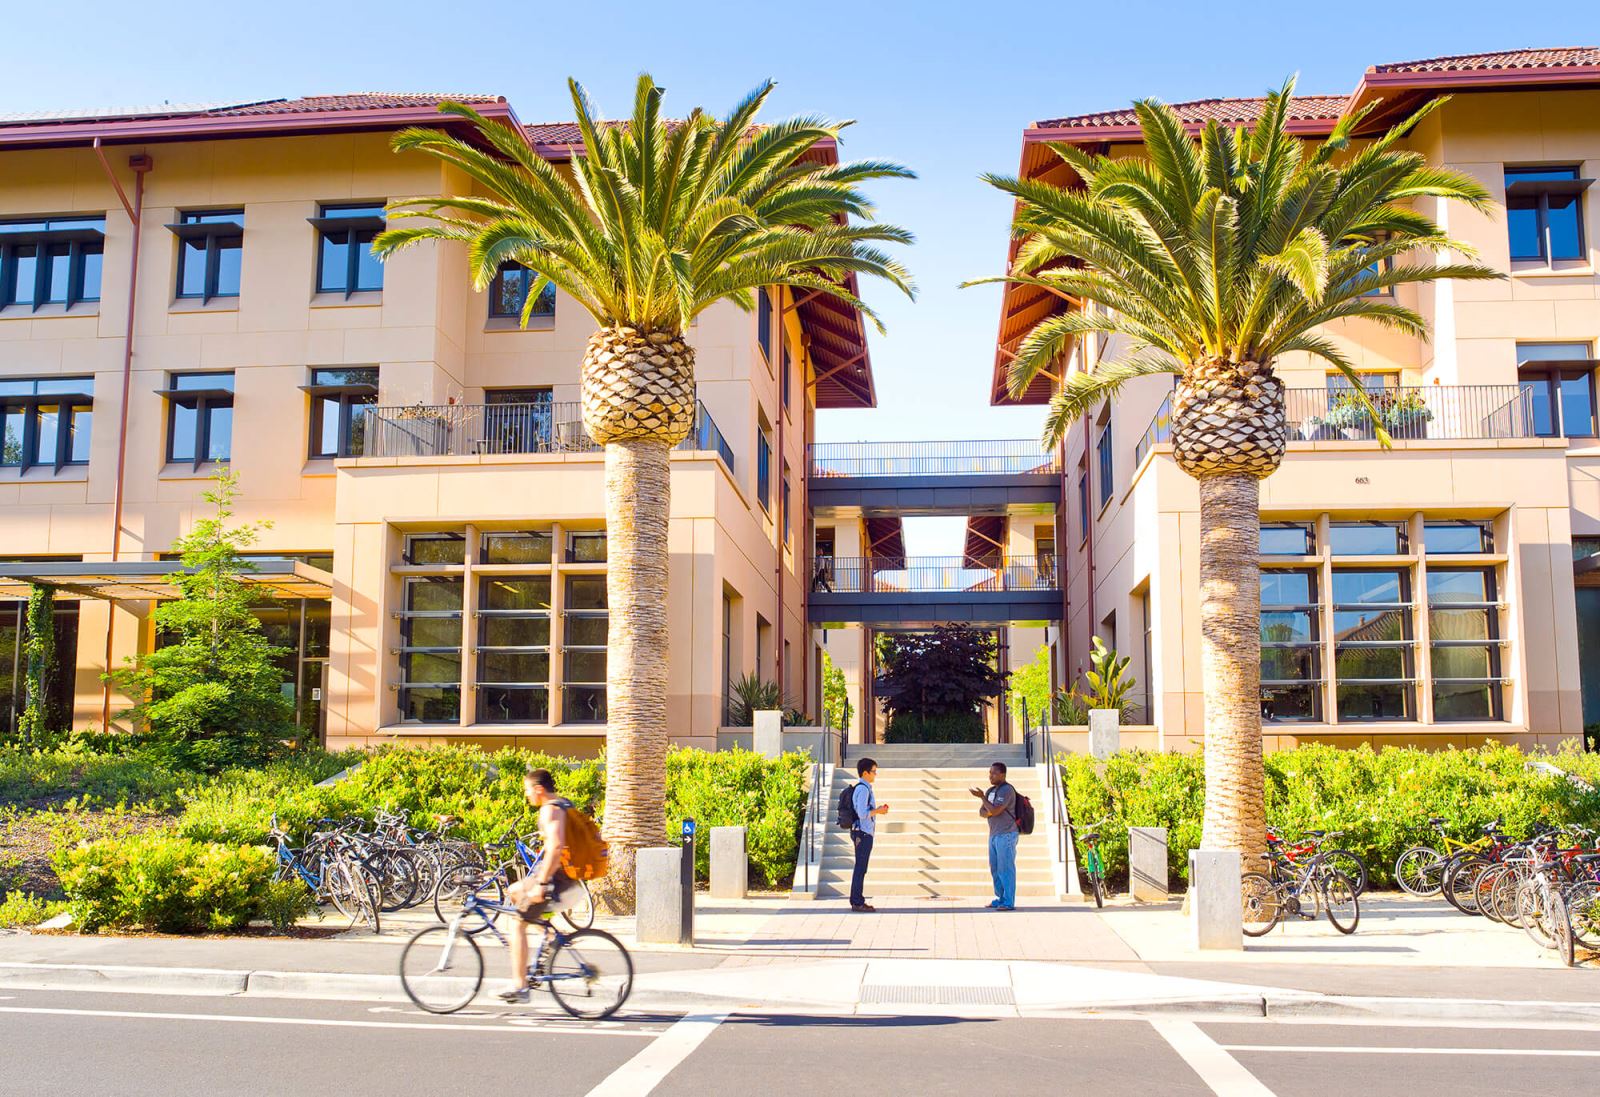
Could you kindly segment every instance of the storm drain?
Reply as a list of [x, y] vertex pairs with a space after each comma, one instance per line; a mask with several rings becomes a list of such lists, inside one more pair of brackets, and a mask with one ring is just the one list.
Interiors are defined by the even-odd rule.
[[983, 986], [922, 986], [866, 985], [861, 988], [860, 1004], [925, 1005], [943, 1006], [950, 1005], [985, 1005], [1006, 1006], [1015, 1004], [1013, 990], [1009, 987]]

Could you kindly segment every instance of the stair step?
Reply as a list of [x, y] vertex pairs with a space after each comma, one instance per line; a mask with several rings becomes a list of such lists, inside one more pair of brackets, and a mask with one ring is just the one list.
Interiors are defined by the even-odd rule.
[[[870, 901], [881, 901], [881, 897], [909, 897], [988, 900], [994, 895], [990, 884], [976, 885], [935, 886], [920, 884], [880, 884], [869, 876], [865, 890]], [[1019, 883], [1017, 887], [1018, 898], [1055, 898], [1053, 884]], [[836, 884], [823, 884], [817, 888], [818, 899], [844, 899], [848, 897], [849, 886], [847, 880], [842, 888]]]

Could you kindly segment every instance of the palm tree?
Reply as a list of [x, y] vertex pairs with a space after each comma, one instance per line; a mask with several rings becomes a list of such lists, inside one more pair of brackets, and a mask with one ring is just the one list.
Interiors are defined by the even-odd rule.
[[431, 128], [410, 128], [394, 136], [394, 149], [423, 151], [460, 170], [473, 184], [473, 193], [395, 202], [390, 216], [423, 220], [382, 232], [373, 249], [384, 258], [421, 241], [462, 241], [475, 285], [481, 291], [508, 260], [534, 272], [523, 313], [524, 326], [541, 294], [551, 283], [587, 310], [598, 324], [581, 364], [582, 415], [589, 437], [604, 445], [609, 601], [606, 837], [613, 850], [610, 894], [619, 907], [629, 902], [635, 850], [665, 843], [665, 761], [667, 745], [669, 451], [687, 436], [696, 414], [694, 351], [683, 335], [697, 314], [726, 299], [749, 311], [762, 287], [782, 285], [834, 296], [878, 319], [851, 291], [853, 274], [876, 275], [913, 294], [909, 273], [876, 245], [911, 242], [907, 231], [870, 220], [872, 208], [858, 184], [879, 178], [912, 176], [904, 167], [877, 161], [829, 164], [803, 158], [819, 142], [834, 142], [844, 125], [806, 116], [763, 127], [754, 122], [773, 85], [765, 82], [719, 121], [697, 108], [682, 121], [667, 121], [661, 114], [662, 91], [647, 74], [639, 78], [631, 121], [609, 125], [599, 121], [582, 86], [568, 80], [584, 148], [568, 172], [534, 154], [524, 135], [459, 103], [442, 103], [440, 110], [473, 123], [477, 142]]
[[1443, 252], [1471, 253], [1413, 205], [1416, 199], [1457, 200], [1482, 210], [1490, 201], [1486, 190], [1464, 174], [1429, 166], [1422, 155], [1395, 148], [1401, 136], [1444, 101], [1437, 100], [1362, 148], [1352, 138], [1368, 111], [1345, 115], [1319, 145], [1288, 135], [1285, 124], [1294, 80], [1269, 97], [1254, 129], [1231, 129], [1210, 121], [1195, 140], [1172, 109], [1151, 100], [1135, 103], [1145, 155], [1117, 159], [1057, 143], [1049, 147], [1082, 181], [1077, 188], [989, 175], [985, 180], [1016, 198], [1019, 248], [1008, 276], [986, 280], [1032, 285], [1066, 299], [1075, 307], [1041, 321], [1023, 339], [1008, 369], [1008, 385], [1019, 396], [1038, 375], [1063, 360], [1077, 338], [1096, 332], [1112, 336], [1118, 350], [1090, 370], [1065, 376], [1048, 404], [1044, 443], [1056, 444], [1076, 420], [1138, 377], [1173, 373], [1172, 440], [1175, 460], [1199, 484], [1202, 666], [1205, 696], [1205, 847], [1254, 853], [1265, 848], [1260, 701], [1259, 481], [1279, 467], [1286, 447], [1285, 387], [1274, 371], [1279, 356], [1298, 351], [1326, 360], [1349, 378], [1387, 446], [1390, 441], [1348, 358], [1319, 327], [1357, 317], [1426, 339], [1426, 320], [1379, 290], [1440, 279], [1499, 277], [1492, 269], [1440, 257]]

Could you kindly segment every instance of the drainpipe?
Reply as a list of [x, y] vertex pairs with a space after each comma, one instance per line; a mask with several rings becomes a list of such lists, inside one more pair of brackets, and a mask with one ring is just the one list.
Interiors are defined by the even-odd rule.
[[784, 651], [784, 554], [786, 544], [783, 526], [786, 517], [793, 526], [792, 504], [787, 498], [783, 471], [787, 462], [785, 444], [785, 422], [788, 412], [783, 399], [783, 386], [789, 367], [785, 315], [789, 307], [790, 291], [781, 291], [776, 326], [778, 371], [776, 410], [776, 448], [779, 464], [779, 482], [777, 486], [778, 520], [775, 524], [778, 537], [775, 558], [776, 617], [774, 655], [775, 679], [780, 691], [780, 707], [785, 682]]
[[[1094, 546], [1097, 516], [1092, 504], [1095, 493], [1092, 488], [1084, 504], [1090, 508], [1090, 512], [1087, 516], [1086, 563], [1086, 605], [1089, 635], [1093, 636], [1096, 625], [1095, 618], [1095, 585]], [[1093, 468], [1091, 457], [1091, 417], [1086, 413], [1083, 418], [1084, 458], [1086, 471]]]
[[[128, 424], [130, 408], [132, 363], [135, 331], [135, 316], [137, 281], [142, 232], [142, 213], [146, 173], [153, 168], [153, 160], [147, 153], [129, 156], [128, 166], [135, 174], [134, 198], [131, 204], [123, 187], [112, 170], [103, 150], [101, 139], [96, 137], [92, 146], [131, 223], [131, 249], [120, 405], [118, 424], [118, 455], [114, 486], [113, 525], [111, 543], [111, 561], [116, 562], [120, 557], [123, 512], [124, 506]], [[116, 609], [113, 601], [108, 616], [105, 652], [105, 671], [111, 673]], [[109, 730], [111, 715], [111, 684], [105, 683], [102, 693], [102, 731]]]

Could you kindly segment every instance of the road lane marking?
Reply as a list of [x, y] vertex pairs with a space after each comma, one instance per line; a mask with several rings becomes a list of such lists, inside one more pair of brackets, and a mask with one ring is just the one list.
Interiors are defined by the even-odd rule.
[[43, 1007], [0, 1006], [0, 1013], [93, 1017], [120, 1019], [296, 1025], [318, 1027], [416, 1030], [437, 1032], [552, 1033], [606, 1036], [656, 1037], [659, 1032], [628, 1029], [561, 1028], [509, 1024], [497, 1025], [442, 1022], [401, 1022], [279, 1016], [208, 1014], [78, 1009]]
[[1358, 1054], [1367, 1055], [1393, 1054], [1410, 1055], [1450, 1055], [1509, 1056], [1600, 1057], [1600, 1049], [1478, 1048], [1467, 1048], [1319, 1045], [1218, 1045], [1225, 1052], [1277, 1052]]
[[1276, 1097], [1273, 1093], [1229, 1054], [1227, 1050], [1212, 1040], [1194, 1022], [1162, 1019], [1149, 1021], [1151, 1025], [1181, 1057], [1207, 1087], [1220, 1097]]
[[727, 1017], [726, 1013], [685, 1016], [588, 1092], [587, 1097], [647, 1097], [672, 1071], [692, 1054]]

